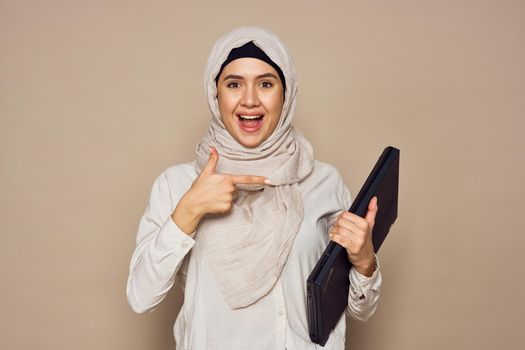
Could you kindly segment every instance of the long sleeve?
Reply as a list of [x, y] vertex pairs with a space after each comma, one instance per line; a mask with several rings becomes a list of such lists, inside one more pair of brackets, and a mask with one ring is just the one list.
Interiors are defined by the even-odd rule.
[[159, 304], [173, 285], [176, 273], [180, 269], [183, 260], [195, 243], [193, 239], [178, 228], [171, 217], [174, 206], [166, 175], [162, 174], [158, 177], [153, 185], [148, 204], [143, 215], [140, 220], [136, 242], [136, 247], [131, 259], [127, 288], [127, 294], [128, 302], [133, 310], [138, 313], [143, 313], [151, 310]]
[[352, 267], [349, 274], [350, 286], [348, 300], [348, 305], [345, 311], [346, 314], [357, 320], [364, 322], [368, 320], [376, 311], [379, 300], [382, 280], [377, 257], [376, 258], [376, 269], [371, 277], [367, 277], [359, 273]]

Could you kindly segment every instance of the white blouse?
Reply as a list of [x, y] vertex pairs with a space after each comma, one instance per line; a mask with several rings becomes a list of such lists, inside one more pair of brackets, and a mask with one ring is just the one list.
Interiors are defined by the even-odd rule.
[[[189, 189], [197, 174], [192, 163], [171, 166], [157, 178], [153, 186], [148, 204], [140, 221], [134, 253], [131, 260], [127, 289], [128, 302], [135, 312], [142, 313], [152, 310], [159, 304], [177, 279], [182, 284], [184, 291], [184, 302], [175, 323], [174, 332], [178, 350], [223, 349], [234, 350], [238, 349], [263, 350], [344, 349], [346, 324], [345, 316], [341, 318], [324, 347], [311, 342], [309, 337], [306, 306], [306, 280], [329, 241], [328, 230], [342, 210], [349, 208], [351, 201], [349, 192], [336, 169], [329, 165], [316, 161], [312, 173], [300, 183], [299, 188], [303, 198], [304, 218], [280, 278], [269, 294], [248, 307], [234, 310], [227, 306], [210, 271], [203, 253], [200, 249], [198, 235], [191, 237], [180, 230], [170, 217], [182, 195]], [[369, 279], [352, 268], [349, 275], [350, 289], [346, 313], [358, 320], [365, 321], [375, 312], [380, 294], [381, 278], [379, 267]]]

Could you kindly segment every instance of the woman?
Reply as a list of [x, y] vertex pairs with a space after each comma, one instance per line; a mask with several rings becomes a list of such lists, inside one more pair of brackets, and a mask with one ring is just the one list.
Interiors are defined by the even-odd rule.
[[[195, 163], [171, 166], [159, 176], [153, 186], [149, 203], [139, 225], [136, 248], [132, 258], [127, 288], [128, 301], [133, 309], [140, 314], [152, 309], [164, 298], [178, 276], [184, 289], [184, 303], [175, 323], [174, 332], [178, 349], [315, 349], [319, 347], [309, 340], [306, 312], [305, 285], [308, 276], [330, 239], [344, 246], [353, 265], [349, 277], [351, 283], [347, 313], [356, 319], [366, 320], [374, 313], [379, 296], [381, 278], [372, 248], [371, 233], [377, 207], [375, 199], [371, 201], [366, 219], [344, 211], [352, 203], [349, 193], [335, 168], [314, 160], [311, 146], [301, 134], [291, 126], [297, 89], [294, 65], [285, 47], [274, 34], [258, 27], [243, 27], [234, 30], [218, 40], [211, 52], [205, 75], [205, 86], [212, 118], [208, 134], [197, 146]], [[343, 316], [323, 349], [344, 349], [345, 320]]]

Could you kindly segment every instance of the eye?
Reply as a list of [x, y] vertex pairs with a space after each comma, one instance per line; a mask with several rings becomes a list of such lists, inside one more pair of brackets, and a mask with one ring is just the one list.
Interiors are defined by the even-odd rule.
[[228, 88], [236, 88], [240, 87], [240, 83], [235, 81], [231, 81], [233, 82], [229, 82], [227, 85]]
[[262, 81], [260, 84], [261, 87], [265, 88], [269, 88], [273, 87], [273, 84], [271, 82], [267, 81]]

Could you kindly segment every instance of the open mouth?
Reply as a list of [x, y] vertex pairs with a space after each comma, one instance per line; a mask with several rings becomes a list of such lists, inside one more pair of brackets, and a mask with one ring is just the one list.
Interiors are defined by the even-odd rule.
[[243, 130], [247, 132], [254, 132], [258, 130], [262, 124], [264, 117], [264, 115], [237, 115], [239, 120], [240, 125]]

